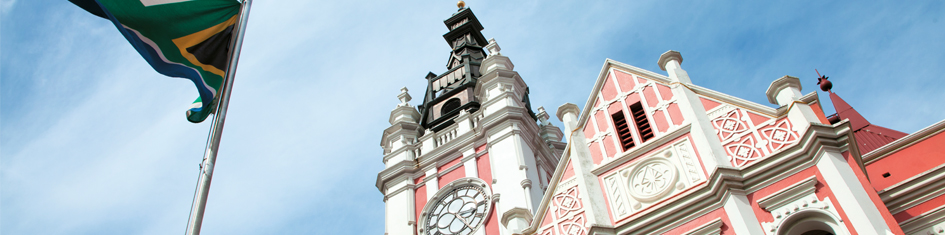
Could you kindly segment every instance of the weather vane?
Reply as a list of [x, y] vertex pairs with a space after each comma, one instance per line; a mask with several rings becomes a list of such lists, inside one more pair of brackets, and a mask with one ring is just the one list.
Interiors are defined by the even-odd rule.
[[818, 78], [818, 83], [816, 84], [820, 85], [821, 90], [827, 92], [831, 92], [832, 84], [828, 79], [827, 81], [828, 77], [827, 76], [821, 75], [817, 69], [815, 69], [816, 74], [817, 72]]

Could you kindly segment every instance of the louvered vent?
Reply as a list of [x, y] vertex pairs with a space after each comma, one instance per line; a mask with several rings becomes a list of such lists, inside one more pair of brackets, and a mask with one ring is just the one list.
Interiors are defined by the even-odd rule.
[[616, 130], [622, 147], [624, 151], [631, 148], [635, 145], [633, 141], [631, 132], [627, 121], [622, 111], [612, 114], [613, 121], [616, 126]]
[[651, 139], [654, 135], [644, 110], [639, 102], [630, 105], [630, 110], [633, 116], [634, 121], [637, 127], [639, 135], [641, 139], [641, 143]]

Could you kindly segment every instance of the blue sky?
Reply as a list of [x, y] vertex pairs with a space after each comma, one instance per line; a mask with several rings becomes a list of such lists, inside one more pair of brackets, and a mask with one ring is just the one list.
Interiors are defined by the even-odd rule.
[[[449, 48], [440, 36], [448, 31], [441, 22], [456, 10], [454, 1], [254, 1], [202, 231], [208, 234], [383, 234], [384, 206], [380, 192], [374, 187], [376, 173], [382, 169], [380, 138], [401, 87], [409, 87], [416, 106], [425, 88], [424, 74], [444, 72]], [[665, 50], [679, 50], [685, 59], [683, 65], [695, 84], [766, 105], [764, 93], [771, 81], [787, 74], [801, 78], [805, 94], [817, 90], [814, 68], [831, 77], [835, 91], [873, 123], [910, 133], [944, 119], [945, 83], [945, 7], [941, 1], [882, 2], [786, 1], [776, 3], [745, 1], [467, 1], [483, 24], [485, 38], [495, 38], [530, 87], [533, 107], [544, 106], [551, 112], [566, 101], [582, 106], [606, 57], [660, 73], [656, 60]], [[164, 77], [153, 71], [107, 20], [97, 18], [64, 1], [1, 0], [0, 35], [0, 193], [0, 234], [175, 234], [184, 232], [210, 122], [191, 124], [184, 119], [184, 110], [198, 94], [190, 81]], [[820, 91], [827, 115], [834, 112], [825, 93]]]

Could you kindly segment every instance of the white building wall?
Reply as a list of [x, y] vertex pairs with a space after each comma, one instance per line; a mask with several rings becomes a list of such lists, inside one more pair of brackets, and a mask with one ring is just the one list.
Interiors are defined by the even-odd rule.
[[388, 190], [388, 192], [394, 192], [399, 190], [397, 189], [406, 189], [404, 190], [400, 190], [395, 194], [386, 195], [387, 200], [385, 204], [386, 208], [385, 212], [386, 222], [386, 230], [388, 235], [413, 235], [414, 233], [415, 216], [414, 211], [414, 193], [412, 188], [407, 188], [407, 179], [397, 184]]

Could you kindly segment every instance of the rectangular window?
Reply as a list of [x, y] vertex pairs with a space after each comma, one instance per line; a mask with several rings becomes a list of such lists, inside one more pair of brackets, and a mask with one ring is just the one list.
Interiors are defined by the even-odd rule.
[[618, 112], [613, 114], [612, 115], [613, 121], [616, 127], [616, 131], [619, 138], [619, 140], [624, 151], [634, 147], [635, 143], [634, 143], [630, 129], [629, 124], [626, 119], [622, 110]]
[[638, 133], [641, 139], [641, 143], [653, 138], [654, 135], [645, 111], [640, 103], [637, 102], [629, 106], [631, 112], [633, 116], [633, 119], [636, 125]]

